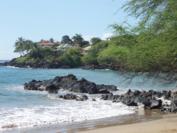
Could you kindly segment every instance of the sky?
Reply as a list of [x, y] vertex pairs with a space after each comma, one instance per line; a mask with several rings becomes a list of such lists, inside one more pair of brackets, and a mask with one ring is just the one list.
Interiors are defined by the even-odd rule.
[[115, 23], [123, 24], [126, 20], [129, 24], [136, 24], [136, 19], [132, 18], [121, 8], [123, 4], [126, 0], [4, 0], [0, 2], [0, 60], [4, 60], [11, 59], [19, 55], [13, 52], [14, 48], [14, 44], [18, 37], [22, 37], [26, 39], [30, 39], [34, 41], [38, 41], [42, 39], [46, 39], [53, 38], [56, 40], [61, 40], [62, 35], [68, 35], [72, 36], [77, 33], [81, 34], [85, 39], [89, 39], [94, 36], [104, 38], [110, 35], [112, 31], [108, 26]]

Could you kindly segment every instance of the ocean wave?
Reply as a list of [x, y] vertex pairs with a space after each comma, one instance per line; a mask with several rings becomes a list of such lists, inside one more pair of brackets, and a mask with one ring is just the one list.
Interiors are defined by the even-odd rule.
[[16, 69], [20, 67], [10, 66], [6, 66], [7, 68], [11, 68]]
[[22, 93], [25, 94], [35, 94], [33, 95], [43, 94], [47, 95], [48, 93], [45, 91], [36, 91], [32, 90], [28, 91], [30, 90], [25, 90], [23, 85], [15, 85], [11, 84], [13, 85], [7, 85], [3, 87], [4, 90], [15, 93], [16, 92]]
[[97, 99], [97, 101], [92, 101], [90, 100], [82, 102], [76, 101], [71, 101], [61, 100], [58, 104], [51, 106], [39, 106], [27, 108], [16, 108], [10, 109], [4, 108], [0, 108], [0, 130], [8, 130], [12, 128], [24, 128], [38, 126], [42, 126], [47, 125], [64, 123], [79, 122], [89, 120], [99, 119], [104, 118], [123, 115], [131, 114], [135, 112], [135, 109], [122, 104], [123, 103], [113, 103], [110, 101], [105, 101]]

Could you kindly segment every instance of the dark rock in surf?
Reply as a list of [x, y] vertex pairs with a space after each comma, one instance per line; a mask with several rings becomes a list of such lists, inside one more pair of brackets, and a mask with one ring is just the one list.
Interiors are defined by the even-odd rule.
[[61, 95], [58, 97], [66, 100], [73, 100], [80, 101], [84, 101], [88, 100], [88, 97], [86, 95], [82, 95], [68, 94], [64, 94], [66, 95]]
[[[136, 90], [136, 91], [129, 90], [124, 94], [120, 95], [106, 94], [102, 95], [101, 99], [106, 100], [110, 100], [114, 102], [121, 102], [128, 106], [138, 106], [140, 104], [144, 105], [144, 108], [147, 109], [156, 109], [160, 110], [164, 112], [177, 112], [177, 93], [169, 91], [161, 91], [163, 92], [150, 90], [148, 91], [140, 91]], [[164, 98], [164, 100], [167, 100], [171, 103], [163, 103], [163, 101], [159, 98]]]
[[106, 100], [113, 100], [114, 95], [112, 93], [110, 94], [106, 94], [101, 96], [101, 99]]
[[79, 93], [84, 93], [95, 94], [99, 93], [99, 91], [96, 84], [92, 82], [88, 81], [87, 80], [83, 78], [83, 79], [80, 80], [73, 84], [72, 83], [71, 90], [71, 91]]
[[57, 77], [53, 78], [55, 79], [40, 81], [32, 80], [31, 82], [27, 83], [24, 84], [25, 91], [26, 90], [31, 90], [48, 91], [50, 93], [57, 93], [58, 91], [58, 90], [62, 89], [73, 92], [80, 93], [97, 94], [108, 94], [112, 92], [117, 90], [117, 87], [112, 85], [98, 85], [83, 78], [80, 80], [77, 79], [76, 76], [72, 75], [67, 75], [69, 76]]
[[45, 89], [46, 88], [42, 88], [42, 81], [39, 81], [33, 80], [29, 83], [25, 83], [24, 85], [24, 89], [27, 90], [35, 90], [44, 91]]
[[[115, 96], [113, 92], [117, 90], [116, 86], [110, 85], [98, 85], [83, 78], [79, 80], [73, 75], [66, 75], [68, 76], [56, 77], [54, 79], [41, 81], [32, 80], [31, 82], [27, 83], [25, 83], [24, 87], [26, 90], [47, 91], [50, 93], [58, 93], [58, 90], [62, 89], [69, 92], [69, 93], [64, 95], [60, 95], [59, 97], [67, 100], [71, 100], [84, 101], [88, 99], [89, 98], [85, 95], [80, 95], [82, 96], [78, 95], [83, 93], [92, 94], [101, 94], [101, 99], [105, 100], [109, 100], [113, 102], [121, 102], [128, 106], [138, 106], [139, 104], [144, 105], [145, 110], [146, 109], [156, 109], [160, 110], [164, 112], [177, 112], [177, 92], [167, 91], [157, 91], [151, 90], [147, 91], [143, 91], [135, 90], [137, 91], [128, 90], [126, 93], [118, 95], [117, 94]], [[164, 99], [169, 102], [168, 104], [164, 103]]]
[[150, 110], [151, 109], [161, 109], [162, 107], [162, 101], [160, 100], [151, 100]]
[[46, 90], [50, 93], [57, 93], [58, 91], [57, 85], [56, 87], [54, 84], [50, 84], [52, 85], [48, 85], [46, 86]]

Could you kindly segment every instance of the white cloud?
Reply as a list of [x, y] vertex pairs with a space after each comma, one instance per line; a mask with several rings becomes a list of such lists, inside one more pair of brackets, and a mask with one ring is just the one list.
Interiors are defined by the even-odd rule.
[[113, 33], [106, 33], [104, 34], [103, 34], [101, 38], [104, 40], [105, 40], [111, 37], [112, 35], [113, 37]]
[[89, 41], [94, 37], [96, 36], [93, 35], [84, 35], [83, 38], [88, 41]]
[[111, 37], [112, 35], [113, 37], [113, 33], [104, 33], [104, 34], [100, 36], [92, 35], [84, 35], [83, 37], [84, 39], [89, 41], [94, 37], [98, 37], [102, 39], [103, 40], [105, 40]]

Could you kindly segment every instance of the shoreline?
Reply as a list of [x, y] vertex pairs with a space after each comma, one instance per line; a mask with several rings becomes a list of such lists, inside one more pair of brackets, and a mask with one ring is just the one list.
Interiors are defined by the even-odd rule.
[[120, 125], [116, 125], [107, 127], [98, 128], [91, 130], [83, 130], [78, 133], [82, 133], [114, 133], [118, 133], [116, 132], [123, 133], [156, 133], [177, 133], [177, 114], [166, 114], [168, 115], [163, 115], [161, 119], [156, 119], [156, 120], [140, 122], [136, 123]]
[[137, 71], [133, 71], [126, 69], [120, 68], [116, 66], [112, 66], [108, 64], [106, 65], [98, 65], [90, 64], [86, 65], [82, 64], [79, 66], [74, 67], [70, 66], [63, 65], [59, 66], [52, 65], [48, 66], [43, 65], [41, 66], [36, 65], [32, 64], [27, 65], [25, 64], [15, 64], [11, 63], [15, 59], [11, 59], [13, 60], [2, 62], [0, 62], [0, 66], [8, 66], [21, 68], [25, 68], [40, 69], [77, 69], [77, 68], [89, 70], [104, 70], [108, 69], [114, 71], [120, 71], [124, 73], [128, 72], [139, 73], [165, 73], [172, 74], [172, 75], [177, 72], [177, 70], [171, 71], [156, 71], [158, 70], [144, 71], [139, 70]]
[[134, 114], [118, 116], [106, 118], [91, 120], [84, 121], [80, 122], [66, 123], [57, 124], [53, 125], [46, 125], [37, 127], [13, 129], [13, 128], [2, 132], [5, 133], [17, 133], [22, 132], [29, 133], [33, 132], [34, 133], [73, 133], [84, 132], [98, 130], [104, 128], [108, 128], [116, 126], [120, 126], [132, 124], [137, 123], [147, 122], [157, 120], [159, 120], [163, 118], [163, 114], [162, 113], [158, 111], [140, 110], [135, 113]]

